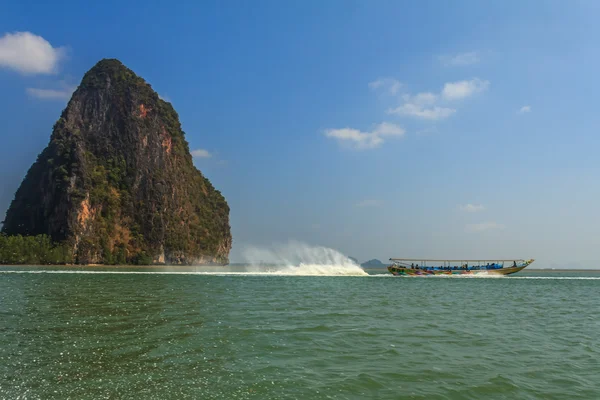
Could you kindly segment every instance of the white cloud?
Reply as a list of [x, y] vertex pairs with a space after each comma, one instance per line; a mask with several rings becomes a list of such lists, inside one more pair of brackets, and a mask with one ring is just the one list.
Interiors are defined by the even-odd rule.
[[388, 110], [388, 113], [395, 114], [417, 117], [424, 119], [434, 120], [446, 118], [453, 114], [456, 110], [446, 107], [432, 106], [438, 101], [439, 96], [430, 92], [423, 92], [412, 96], [408, 94], [403, 95], [402, 97], [405, 103], [397, 108]]
[[393, 95], [397, 94], [400, 89], [402, 85], [398, 80], [391, 78], [380, 78], [375, 81], [369, 83], [369, 88], [374, 90], [378, 89], [382, 89], [386, 90]]
[[409, 102], [414, 104], [423, 105], [432, 105], [437, 101], [438, 97], [436, 94], [429, 92], [423, 92], [413, 96], [407, 94], [402, 96], [402, 97], [405, 102]]
[[349, 144], [356, 149], [369, 149], [377, 147], [384, 143], [384, 137], [400, 136], [404, 135], [405, 130], [399, 126], [391, 123], [383, 122], [378, 125], [370, 132], [363, 132], [359, 130], [350, 128], [334, 129], [329, 129], [324, 131], [325, 137], [336, 139], [340, 143], [344, 142]]
[[472, 65], [477, 63], [481, 60], [476, 52], [465, 52], [467, 53], [462, 53], [451, 56], [441, 56], [440, 59], [444, 65], [449, 66], [463, 66]]
[[443, 119], [449, 117], [457, 111], [455, 109], [444, 107], [437, 107], [426, 108], [420, 105], [411, 103], [406, 103], [396, 108], [388, 110], [388, 113], [392, 114], [396, 114], [416, 117], [424, 119], [433, 120]]
[[524, 106], [519, 109], [518, 114], [522, 114], [531, 112], [531, 106], [527, 105]]
[[204, 149], [196, 149], [192, 151], [191, 152], [192, 157], [197, 158], [208, 158], [212, 157], [212, 154], [208, 151]]
[[445, 84], [440, 94], [428, 92], [424, 92], [413, 95], [406, 94], [402, 96], [404, 103], [397, 107], [389, 109], [387, 113], [414, 117], [422, 119], [433, 120], [438, 120], [448, 118], [456, 112], [456, 109], [443, 103], [468, 97], [476, 93], [484, 91], [488, 88], [490, 82], [475, 78], [474, 79], [456, 82], [450, 82]]
[[0, 38], [0, 67], [10, 68], [24, 74], [51, 74], [57, 71], [58, 64], [64, 56], [64, 48], [55, 48], [45, 39], [29, 32], [17, 32], [13, 33], [7, 33]]
[[29, 88], [26, 89], [27, 94], [31, 96], [39, 99], [48, 100], [69, 100], [76, 88], [75, 86], [67, 86], [62, 89], [51, 89]]
[[477, 93], [485, 91], [489, 86], [490, 82], [486, 80], [482, 80], [478, 78], [450, 83], [446, 83], [442, 91], [442, 95], [445, 99], [450, 100], [457, 100], [465, 98]]
[[462, 211], [471, 212], [477, 212], [485, 210], [485, 208], [483, 205], [479, 204], [469, 204], [459, 206]]
[[468, 232], [480, 232], [498, 229], [503, 229], [504, 225], [496, 223], [497, 222], [483, 222], [485, 223], [471, 224], [467, 224], [464, 229]]
[[378, 207], [382, 205], [384, 203], [380, 200], [372, 199], [366, 199], [355, 204], [356, 207]]

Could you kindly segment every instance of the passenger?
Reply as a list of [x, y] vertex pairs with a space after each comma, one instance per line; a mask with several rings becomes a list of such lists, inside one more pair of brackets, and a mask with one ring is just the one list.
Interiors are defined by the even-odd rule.
[[513, 261], [513, 267], [517, 267], [516, 262], [517, 261]]

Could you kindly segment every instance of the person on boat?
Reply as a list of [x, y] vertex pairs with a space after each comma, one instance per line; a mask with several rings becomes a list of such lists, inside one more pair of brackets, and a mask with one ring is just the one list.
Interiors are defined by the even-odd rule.
[[516, 262], [517, 261], [513, 261], [513, 267], [517, 268], [515, 267], [517, 267]]

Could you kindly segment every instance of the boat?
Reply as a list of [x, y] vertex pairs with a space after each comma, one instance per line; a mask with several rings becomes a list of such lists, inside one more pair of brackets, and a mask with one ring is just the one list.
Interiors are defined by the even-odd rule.
[[395, 276], [424, 276], [447, 275], [507, 275], [516, 273], [522, 270], [532, 263], [535, 259], [497, 259], [485, 260], [481, 259], [475, 260], [453, 260], [419, 259], [389, 258], [392, 263], [387, 270]]

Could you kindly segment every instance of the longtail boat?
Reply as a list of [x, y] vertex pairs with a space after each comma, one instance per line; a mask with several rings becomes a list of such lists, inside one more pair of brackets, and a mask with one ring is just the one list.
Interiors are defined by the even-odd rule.
[[419, 276], [442, 275], [506, 275], [513, 274], [522, 270], [532, 263], [535, 259], [523, 260], [525, 259], [485, 260], [450, 260], [416, 259], [390, 258], [392, 265], [388, 266], [388, 271], [394, 275], [399, 276]]

